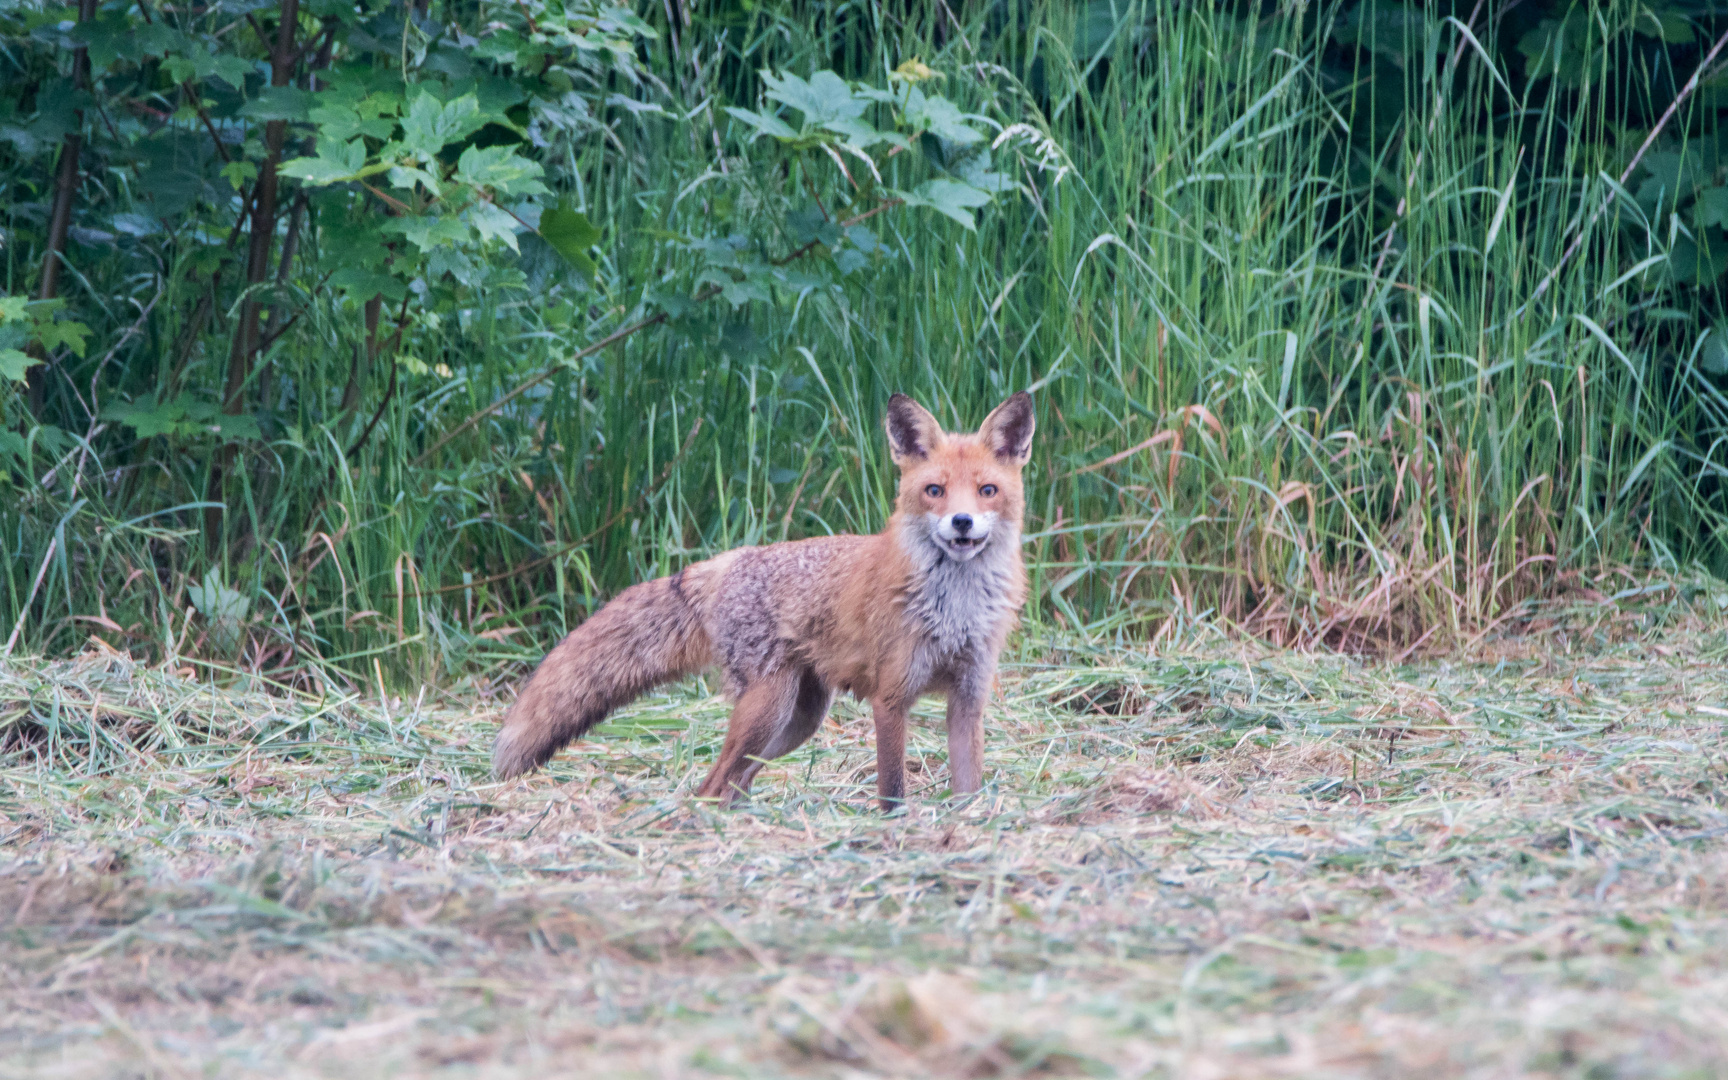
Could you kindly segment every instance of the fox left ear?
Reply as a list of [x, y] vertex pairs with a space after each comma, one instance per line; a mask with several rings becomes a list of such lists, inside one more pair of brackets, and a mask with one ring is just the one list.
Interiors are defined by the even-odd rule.
[[1029, 393], [1022, 391], [1013, 395], [991, 412], [979, 429], [979, 436], [1000, 461], [1022, 467], [1029, 461], [1031, 441], [1035, 426], [1033, 403]]

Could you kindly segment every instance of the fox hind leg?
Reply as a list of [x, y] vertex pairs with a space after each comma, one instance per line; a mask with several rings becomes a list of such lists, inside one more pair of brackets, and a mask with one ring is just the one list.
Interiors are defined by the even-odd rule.
[[790, 754], [809, 739], [819, 728], [832, 702], [833, 694], [812, 671], [806, 670], [801, 673], [796, 700], [787, 722], [783, 724], [765, 749], [749, 762], [741, 783], [742, 788], [747, 791], [764, 762]]
[[802, 734], [793, 738], [793, 731], [814, 701], [814, 694], [805, 690], [805, 673], [796, 667], [770, 673], [752, 682], [739, 697], [730, 718], [726, 738], [716, 764], [698, 790], [698, 797], [717, 798], [724, 807], [738, 794], [746, 794], [762, 759], [781, 755], [805, 740], [821, 720], [821, 712]]
[[892, 812], [904, 806], [905, 780], [905, 742], [907, 718], [911, 702], [897, 698], [882, 697], [872, 701], [878, 763], [878, 789], [879, 805], [884, 812]]

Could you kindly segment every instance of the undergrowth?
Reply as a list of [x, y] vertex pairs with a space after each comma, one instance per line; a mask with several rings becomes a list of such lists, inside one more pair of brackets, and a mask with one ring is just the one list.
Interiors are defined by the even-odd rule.
[[[727, 14], [649, 5], [634, 74], [570, 69], [592, 121], [542, 128], [547, 183], [600, 229], [597, 275], [587, 286], [528, 233], [473, 285], [445, 273], [386, 313], [319, 289], [321, 248], [340, 242], [313, 200], [277, 338], [256, 369], [258, 438], [223, 442], [192, 421], [197, 400], [214, 409], [239, 300], [199, 276], [242, 205], [237, 194], [213, 201], [183, 234], [145, 228], [155, 194], [126, 184], [82, 195], [118, 227], [73, 249], [94, 337], [83, 360], [63, 350], [42, 413], [65, 438], [35, 437], [0, 504], [0, 626], [29, 654], [76, 652], [91, 633], [144, 659], [185, 654], [311, 689], [332, 675], [352, 690], [469, 678], [530, 659], [620, 587], [734, 545], [882, 525], [891, 478], [879, 426], [888, 393], [912, 392], [950, 426], [970, 426], [1011, 390], [1034, 389], [1041, 425], [1030, 473], [1031, 627], [1111, 641], [1170, 640], [1212, 621], [1276, 643], [1398, 656], [1449, 650], [1528, 619], [1533, 599], [1615, 592], [1721, 561], [1724, 398], [1707, 232], [1718, 174], [1712, 16], [1646, 18], [1647, 4], [1597, 3], [1579, 20], [1539, 5], [1306, 4], [1271, 6], [1029, 3], [855, 6], [760, 5]], [[798, 244], [824, 215], [868, 212], [858, 180], [818, 152], [814, 164], [778, 151], [723, 107], [764, 107], [760, 72], [832, 70], [880, 89], [892, 70], [919, 72], [991, 132], [988, 162], [924, 144], [928, 160], [1008, 178], [972, 231], [943, 216], [881, 213], [858, 266]], [[519, 16], [513, 7], [437, 2], [410, 28], [385, 4], [334, 57], [372, 56], [381, 79], [455, 69], [458, 37]], [[716, 299], [697, 255], [732, 237], [765, 260], [811, 250], [809, 279]], [[5, 199], [26, 240], [38, 210], [18, 156]], [[157, 434], [135, 421], [185, 394], [184, 416]], [[8, 246], [9, 289], [22, 290], [37, 256]], [[192, 140], [215, 121], [186, 112], [162, 122]], [[663, 319], [573, 363], [596, 340], [663, 314]]]

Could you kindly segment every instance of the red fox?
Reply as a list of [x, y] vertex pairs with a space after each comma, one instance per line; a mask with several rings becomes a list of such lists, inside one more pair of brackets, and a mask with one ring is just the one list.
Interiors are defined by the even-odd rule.
[[734, 550], [624, 591], [566, 637], [543, 660], [506, 716], [492, 753], [495, 775], [508, 779], [538, 766], [624, 704], [657, 685], [717, 664], [734, 707], [720, 756], [698, 792], [724, 806], [747, 791], [764, 761], [790, 753], [817, 731], [837, 690], [870, 702], [876, 732], [878, 796], [885, 811], [903, 801], [905, 727], [910, 707], [924, 693], [945, 693], [949, 770], [954, 794], [976, 792], [982, 780], [983, 712], [1001, 649], [1026, 596], [1020, 536], [1024, 505], [1021, 471], [1029, 458], [1035, 418], [1031, 397], [1020, 391], [992, 411], [975, 435], [944, 433], [933, 416], [904, 394], [890, 397], [885, 420], [889, 451], [900, 472], [896, 509], [883, 532], [868, 536], [837, 535]]

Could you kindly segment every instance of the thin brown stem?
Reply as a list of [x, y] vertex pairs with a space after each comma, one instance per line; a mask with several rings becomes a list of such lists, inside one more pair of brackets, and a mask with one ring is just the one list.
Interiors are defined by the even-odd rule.
[[391, 366], [390, 379], [386, 394], [361, 433], [345, 453], [344, 458], [351, 460], [364, 447], [388, 406], [396, 394], [399, 378], [399, 365], [393, 360]]
[[[47, 240], [37, 291], [37, 300], [51, 300], [57, 297], [58, 278], [63, 259], [73, 208], [81, 177], [79, 165], [83, 142], [82, 133], [83, 113], [81, 109], [73, 112], [72, 130], [64, 137], [55, 184], [55, 195], [50, 215]], [[40, 414], [46, 398], [46, 363], [31, 365], [26, 374], [26, 401], [32, 413]], [[87, 89], [90, 80], [88, 48], [80, 44], [73, 52], [73, 82], [80, 90]], [[96, 0], [79, 0], [79, 22], [86, 22], [95, 18]], [[39, 345], [32, 344], [30, 354], [45, 362], [49, 358]]]
[[[250, 221], [245, 286], [249, 291], [267, 280], [278, 210], [278, 167], [287, 131], [286, 120], [270, 120], [265, 127], [266, 156], [260, 167]], [[234, 416], [243, 410], [243, 390], [250, 379], [250, 366], [260, 338], [259, 317], [262, 304], [251, 292], [242, 302], [239, 322], [232, 339], [223, 406], [224, 412]], [[291, 86], [296, 54], [294, 42], [299, 0], [281, 0], [278, 32], [271, 50], [272, 87]]]
[[[222, 410], [231, 417], [244, 412], [246, 388], [251, 381], [251, 367], [260, 339], [260, 301], [257, 290], [268, 278], [278, 212], [278, 169], [287, 133], [286, 120], [270, 120], [265, 127], [265, 153], [254, 188], [248, 239], [245, 282], [239, 317], [232, 334]], [[298, 53], [295, 47], [299, 0], [280, 0], [278, 29], [270, 53], [272, 87], [291, 86]], [[229, 442], [216, 457], [208, 482], [208, 501], [220, 504], [237, 447]], [[205, 538], [213, 545], [221, 534], [223, 515], [221, 508], [214, 505], [205, 511]], [[262, 39], [270, 42], [263, 30], [250, 15], [246, 16]]]
[[366, 443], [390, 402], [396, 394], [399, 377], [399, 365], [395, 357], [404, 331], [409, 298], [405, 294], [396, 322], [396, 327], [389, 346], [392, 356], [390, 383], [386, 394], [359, 437], [347, 450], [345, 457], [351, 460]]
[[182, 96], [192, 104], [210, 136], [217, 154], [225, 165], [230, 163], [231, 159], [207, 111], [200, 103], [200, 96], [192, 83], [182, 84]]
[[1728, 43], [1728, 32], [1725, 32], [1701, 61], [1693, 74], [1650, 132], [1621, 174], [1616, 185], [1596, 208], [1554, 266], [1533, 292], [1530, 300], [1532, 304], [1549, 289], [1567, 264], [1579, 251], [1597, 220], [1606, 212], [1650, 148], [1681, 106], [1698, 87], [1705, 72]]

